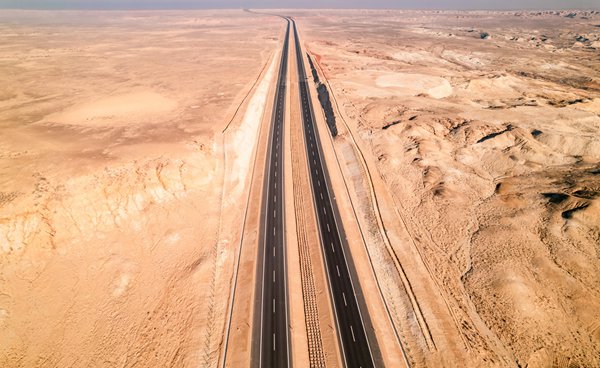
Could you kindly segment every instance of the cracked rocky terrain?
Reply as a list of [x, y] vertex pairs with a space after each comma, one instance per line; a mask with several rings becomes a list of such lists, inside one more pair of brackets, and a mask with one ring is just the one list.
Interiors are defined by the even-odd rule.
[[218, 240], [224, 175], [223, 130], [254, 84], [276, 47], [281, 26], [279, 20], [237, 11], [205, 12], [59, 12], [3, 11], [0, 15], [0, 72], [3, 78], [0, 94], [0, 367], [216, 366], [221, 345], [228, 292], [232, 268], [227, 265], [233, 253]]
[[[296, 13], [309, 51], [327, 78], [344, 120], [358, 132], [358, 137], [375, 163], [373, 170], [382, 178], [397, 212], [449, 309], [453, 309], [454, 327], [459, 337], [454, 357], [436, 340], [435, 327], [441, 310], [432, 309], [426, 297], [420, 303], [433, 335], [434, 349], [421, 344], [415, 336], [402, 337], [415, 366], [456, 366], [468, 361], [470, 366], [600, 367], [600, 14], [596, 12], [507, 12], [317, 11]], [[406, 253], [399, 253], [410, 282], [412, 258]], [[422, 284], [413, 282], [414, 293], [419, 294]], [[441, 356], [432, 363], [426, 356]]]

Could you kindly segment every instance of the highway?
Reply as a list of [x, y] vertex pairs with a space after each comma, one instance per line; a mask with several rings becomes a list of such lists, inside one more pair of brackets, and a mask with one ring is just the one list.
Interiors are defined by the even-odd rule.
[[289, 326], [286, 265], [284, 199], [284, 173], [283, 169], [284, 157], [284, 127], [286, 106], [286, 83], [288, 67], [288, 51], [290, 27], [290, 21], [286, 19], [287, 25], [282, 52], [272, 117], [265, 173], [265, 185], [263, 191], [262, 215], [261, 244], [259, 252], [262, 256], [262, 261], [259, 269], [258, 279], [260, 283], [260, 321], [254, 325], [253, 337], [260, 342], [258, 351], [253, 354], [253, 366], [264, 367], [290, 367], [289, 342]]
[[330, 289], [344, 361], [347, 367], [374, 367], [373, 355], [367, 338], [363, 319], [360, 311], [343, 244], [343, 229], [336, 219], [334, 212], [333, 194], [329, 186], [330, 182], [321, 157], [322, 150], [316, 132], [315, 118], [311, 100], [308, 82], [305, 71], [301, 47], [295, 21], [293, 21], [295, 43], [302, 116], [315, 208], [318, 220], [320, 236], [326, 267]]

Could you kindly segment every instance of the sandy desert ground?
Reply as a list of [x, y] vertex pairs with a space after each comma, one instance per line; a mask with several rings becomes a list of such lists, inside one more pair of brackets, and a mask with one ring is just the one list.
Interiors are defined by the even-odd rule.
[[457, 366], [600, 367], [600, 12], [503, 12], [331, 11], [299, 12], [295, 14], [310, 54], [329, 83], [337, 111], [340, 134], [334, 139], [337, 152], [347, 158], [348, 177], [356, 193], [358, 209], [368, 215], [361, 201], [370, 203], [360, 171], [351, 147], [353, 138], [365, 157], [389, 234], [390, 243], [407, 277], [401, 284], [389, 270], [394, 262], [385, 258], [383, 241], [368, 242], [378, 275], [387, 283], [382, 288], [394, 321], [413, 366]]
[[[226, 175], [227, 169], [244, 177], [250, 154], [231, 150], [232, 146], [254, 147], [243, 140], [245, 135], [222, 133], [230, 121], [232, 131], [255, 130], [245, 120], [258, 121], [270, 80], [256, 81], [268, 71], [283, 28], [280, 20], [237, 11], [159, 12], [59, 12], [1, 11], [0, 22], [0, 240], [0, 367], [216, 366], [223, 332], [227, 300], [233, 260], [227, 232], [219, 235], [220, 211], [230, 212], [246, 182]], [[251, 89], [258, 98], [245, 99]]]
[[[266, 99], [273, 82], [284, 23], [281, 19], [238, 11], [155, 12], [59, 12], [3, 11], [0, 15], [0, 233], [0, 365], [8, 367], [153, 366], [217, 366], [222, 347], [234, 261], [253, 150]], [[296, 17], [304, 43], [332, 94], [339, 134], [332, 142], [362, 229], [366, 230], [366, 247], [392, 322], [412, 367], [464, 366], [600, 367], [600, 12], [442, 12], [354, 11], [288, 11]]]

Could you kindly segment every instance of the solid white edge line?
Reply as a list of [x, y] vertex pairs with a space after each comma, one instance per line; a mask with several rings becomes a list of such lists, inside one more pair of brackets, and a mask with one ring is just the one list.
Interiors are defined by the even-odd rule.
[[[263, 334], [264, 308], [264, 283], [266, 268], [266, 258], [263, 253], [263, 273], [261, 285], [261, 321], [260, 319], [261, 327], [261, 333], [259, 347], [259, 367], [263, 367], [262, 360]], [[279, 62], [280, 66], [276, 86], [275, 104], [274, 109], [277, 104], [280, 90], [279, 82], [281, 78], [283, 52], [284, 46], [281, 51], [282, 57]], [[270, 165], [268, 165], [267, 186], [267, 199], [270, 192], [270, 182], [269, 179], [271, 170]], [[269, 158], [267, 163], [270, 163], [272, 159], [272, 140], [271, 140], [269, 152]], [[289, 40], [289, 33], [287, 27], [284, 36], [287, 35]], [[273, 246], [273, 257], [275, 257], [275, 246]], [[273, 344], [275, 344], [275, 335], [273, 332]], [[279, 130], [273, 126], [274, 132]], [[265, 230], [266, 232], [267, 221], [265, 221]], [[288, 367], [289, 365], [289, 350], [288, 352]], [[288, 58], [289, 56], [289, 42], [288, 44]], [[277, 181], [275, 181], [275, 188], [277, 188]], [[275, 152], [275, 156], [277, 159], [277, 152]], [[273, 345], [273, 349], [275, 352], [275, 345]], [[267, 245], [266, 238], [264, 245]], [[272, 138], [272, 134], [270, 134], [270, 138]], [[286, 67], [286, 72], [289, 71]], [[287, 311], [286, 316], [287, 318]]]

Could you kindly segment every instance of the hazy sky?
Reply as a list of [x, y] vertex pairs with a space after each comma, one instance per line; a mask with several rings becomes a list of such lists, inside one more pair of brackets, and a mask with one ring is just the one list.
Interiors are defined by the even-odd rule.
[[383, 8], [438, 9], [559, 9], [586, 8], [596, 9], [600, 8], [600, 0], [462, 0], [310, 0], [200, 0], [177, 0], [173, 1], [165, 0], [0, 0], [0, 8], [21, 8], [54, 9], [74, 8], [95, 9], [168, 9], [193, 8]]

